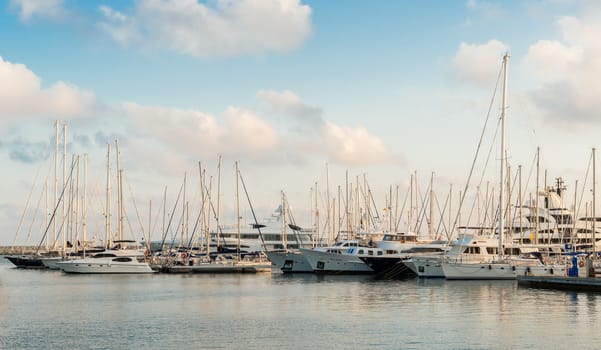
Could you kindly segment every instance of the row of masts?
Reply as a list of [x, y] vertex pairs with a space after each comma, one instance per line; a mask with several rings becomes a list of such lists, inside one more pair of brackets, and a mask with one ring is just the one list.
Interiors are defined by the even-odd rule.
[[[374, 195], [366, 174], [355, 176], [355, 183], [351, 182], [348, 171], [345, 172], [344, 185], [339, 185], [331, 192], [329, 170], [326, 164], [326, 182], [325, 191], [320, 191], [317, 181], [311, 189], [311, 229], [315, 244], [322, 244], [370, 233], [427, 233], [422, 237], [427, 239], [441, 238], [449, 240], [462, 221], [469, 225], [473, 209], [469, 211], [468, 218], [453, 221], [452, 208], [452, 185], [442, 205], [434, 191], [434, 172], [430, 178], [429, 185], [424, 192], [418, 184], [417, 173], [411, 174], [404, 200], [401, 205], [400, 186], [389, 186], [382, 208], [378, 208]], [[69, 241], [72, 245], [81, 237], [85, 245], [88, 235], [87, 208], [87, 155], [73, 155], [70, 170], [67, 161], [67, 125], [57, 121], [55, 127], [54, 186], [52, 205], [46, 195], [47, 211], [44, 245], [48, 249], [65, 249]], [[170, 227], [178, 227], [179, 235], [178, 245], [191, 245], [193, 239], [202, 239], [204, 247], [209, 247], [213, 233], [219, 242], [222, 229], [220, 221], [221, 175], [221, 156], [217, 168], [217, 196], [213, 195], [213, 177], [207, 175], [207, 170], [199, 162], [200, 201], [198, 213], [193, 230], [189, 228], [191, 205], [187, 197], [188, 178], [185, 173], [181, 191], [182, 199], [180, 204], [179, 197], [168, 221], [174, 220], [175, 207], [179, 206], [181, 216], [176, 226], [166, 225], [167, 188], [163, 197], [163, 222], [162, 235], [166, 241]], [[123, 194], [124, 173], [121, 168], [118, 144], [115, 140], [114, 151], [116, 176], [112, 176], [111, 145], [107, 144], [106, 193], [104, 212], [104, 245], [109, 246], [114, 239], [123, 241], [126, 217]], [[503, 196], [504, 208], [502, 232], [510, 233], [515, 230], [512, 212], [523, 207], [524, 197], [520, 166], [514, 180], [509, 175], [502, 181], [507, 190]], [[487, 183], [484, 195], [478, 186], [475, 201], [478, 227], [490, 227], [499, 221], [498, 209], [493, 208], [495, 190]], [[236, 183], [236, 232], [239, 243], [241, 235], [240, 188], [240, 172], [237, 161], [235, 165]], [[292, 212], [282, 189], [281, 200], [282, 233], [287, 232], [286, 218]], [[536, 193], [529, 201], [531, 207], [540, 208], [539, 197], [539, 153], [537, 149], [536, 164]], [[150, 242], [152, 219], [152, 202], [149, 202], [148, 229], [144, 231], [144, 225], [140, 225], [140, 229], [146, 240]], [[594, 198], [592, 204], [584, 203], [586, 216], [592, 216], [596, 204]], [[536, 214], [535, 240], [538, 241], [540, 215]], [[116, 211], [112, 206], [113, 187], [116, 187]], [[518, 195], [515, 204], [511, 204], [511, 195], [517, 189]], [[113, 210], [117, 215], [115, 235], [113, 231]], [[595, 220], [590, 220], [593, 236], [595, 242]], [[564, 191], [563, 184], [558, 184], [557, 191], [559, 195]], [[576, 204], [578, 185], [576, 181], [574, 200]], [[505, 164], [506, 174], [511, 174], [511, 168]], [[58, 150], [62, 139], [62, 155]], [[281, 240], [287, 245], [284, 233]], [[48, 179], [44, 189], [48, 193]], [[461, 206], [454, 211], [460, 214]], [[593, 177], [595, 167], [593, 154]], [[547, 181], [545, 172], [545, 191]], [[524, 215], [520, 209], [518, 215]]]

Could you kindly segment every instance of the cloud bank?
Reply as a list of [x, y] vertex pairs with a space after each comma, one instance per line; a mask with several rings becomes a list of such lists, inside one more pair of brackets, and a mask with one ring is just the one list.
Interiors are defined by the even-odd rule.
[[24, 22], [28, 22], [34, 18], [40, 18], [57, 19], [63, 16], [66, 12], [63, 6], [63, 0], [10, 0], [9, 5], [10, 8], [18, 13], [20, 20]]
[[504, 53], [508, 51], [508, 47], [504, 44], [496, 40], [492, 40], [482, 45], [462, 43], [454, 57], [453, 64], [460, 79], [466, 82], [480, 86], [489, 87], [494, 80], [498, 75], [500, 67], [501, 58]]
[[561, 38], [557, 40], [541, 40], [530, 46], [524, 62], [541, 82], [539, 86], [528, 93], [528, 98], [538, 110], [545, 120], [574, 128], [583, 127], [590, 123], [599, 123], [599, 111], [601, 111], [601, 85], [598, 78], [601, 74], [601, 43], [598, 39], [601, 35], [600, 12], [596, 11], [581, 19], [570, 17], [565, 17], [558, 20], [557, 25]]
[[199, 58], [223, 57], [248, 54], [260, 54], [266, 52], [288, 52], [300, 46], [311, 33], [311, 7], [301, 4], [299, 0], [244, 0], [238, 1], [220, 0], [204, 3], [194, 0], [145, 0], [137, 2], [133, 12], [128, 14], [117, 11], [107, 6], [100, 7], [103, 20], [98, 24], [100, 29], [107, 33], [117, 42], [125, 47], [136, 47], [147, 49], [168, 50]]
[[3, 121], [13, 121], [36, 117], [50, 117], [64, 119], [86, 116], [93, 112], [97, 103], [95, 96], [89, 92], [61, 81], [56, 82], [47, 88], [43, 88], [39, 78], [23, 64], [17, 64], [6, 61], [0, 57], [0, 114], [4, 115]]

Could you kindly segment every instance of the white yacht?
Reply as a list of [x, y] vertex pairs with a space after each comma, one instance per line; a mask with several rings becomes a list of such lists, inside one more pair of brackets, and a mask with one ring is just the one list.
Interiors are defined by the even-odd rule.
[[90, 274], [129, 274], [152, 273], [154, 272], [147, 262], [139, 261], [136, 257], [126, 256], [119, 256], [112, 253], [99, 253], [95, 255], [84, 259], [71, 260], [60, 262], [58, 264], [63, 272], [67, 273]]
[[296, 249], [290, 249], [288, 250], [282, 250], [266, 251], [265, 253], [270, 261], [272, 262], [272, 266], [280, 269], [284, 273], [312, 273], [313, 269], [311, 265], [304, 254], [300, 250]]
[[417, 277], [422, 278], [445, 278], [444, 272], [442, 268], [442, 260], [443, 256], [439, 255], [434, 256], [415, 256], [403, 261], [404, 265], [408, 267]]
[[105, 274], [128, 273], [150, 273], [154, 272], [147, 262], [142, 261], [147, 253], [145, 248], [138, 242], [131, 240], [119, 240], [114, 242], [113, 248], [96, 253], [90, 254], [88, 257], [62, 261], [55, 264], [65, 273]]
[[360, 240], [343, 240], [339, 241], [332, 246], [324, 247], [320, 247], [313, 249], [300, 248], [300, 252], [303, 254], [310, 265], [313, 272], [320, 274], [371, 274], [375, 272], [361, 260], [360, 256], [364, 256], [378, 254], [378, 252], [382, 253], [382, 250], [362, 244]]
[[[535, 246], [517, 245], [506, 245], [501, 255], [498, 250], [498, 239], [465, 234], [460, 236], [447, 254], [441, 258], [438, 263], [446, 279], [515, 279], [518, 274], [534, 273], [538, 275], [550, 275], [563, 273], [566, 266], [560, 263], [554, 264], [549, 261], [543, 261], [538, 250]], [[420, 267], [427, 263], [434, 264], [431, 260], [418, 261], [414, 264], [418, 270], [418, 277]], [[430, 275], [435, 269], [430, 269]]]

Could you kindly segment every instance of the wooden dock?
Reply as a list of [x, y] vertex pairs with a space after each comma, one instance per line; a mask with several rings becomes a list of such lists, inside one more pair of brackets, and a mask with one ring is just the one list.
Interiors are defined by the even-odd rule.
[[597, 292], [601, 292], [601, 278], [595, 277], [573, 277], [551, 276], [533, 276], [521, 275], [517, 277], [518, 285], [526, 287], [535, 288], [556, 289], [578, 291]]

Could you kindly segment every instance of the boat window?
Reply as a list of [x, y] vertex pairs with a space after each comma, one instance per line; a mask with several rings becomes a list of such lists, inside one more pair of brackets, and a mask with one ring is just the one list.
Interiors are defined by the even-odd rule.
[[113, 259], [112, 260], [112, 261], [119, 262], [130, 262], [133, 260], [129, 257], [118, 257]]
[[358, 250], [358, 254], [365, 254], [363, 249], [359, 249], [361, 250]]
[[371, 255], [369, 256], [373, 255], [373, 251], [371, 250], [369, 250], [368, 253], [368, 255]]
[[112, 253], [100, 253], [93, 255], [92, 258], [101, 258], [112, 257], [116, 257], [116, 255]]
[[377, 255], [383, 255], [383, 252], [381, 251], [377, 251]]

